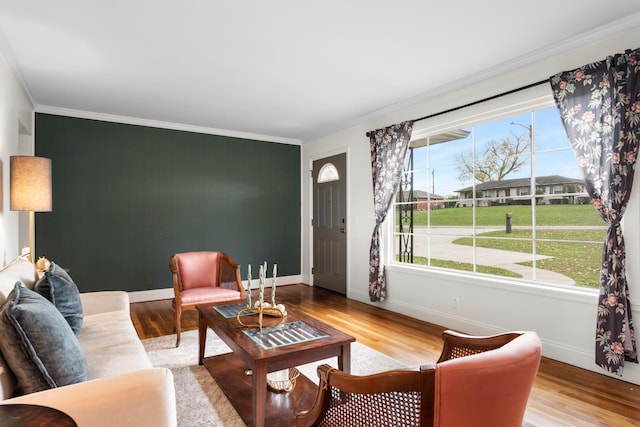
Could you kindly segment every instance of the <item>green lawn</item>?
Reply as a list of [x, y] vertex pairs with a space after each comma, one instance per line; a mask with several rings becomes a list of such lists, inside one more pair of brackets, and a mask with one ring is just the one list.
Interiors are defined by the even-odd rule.
[[[578, 287], [599, 288], [599, 275], [603, 240], [606, 232], [602, 229], [591, 230], [571, 229], [553, 229], [549, 230], [536, 229], [536, 253], [554, 258], [536, 261], [537, 268], [552, 271], [574, 279]], [[476, 246], [525, 253], [532, 253], [532, 230], [512, 228], [512, 233], [508, 234], [504, 231], [506, 213], [512, 213], [512, 227], [532, 225], [532, 206], [497, 206], [476, 208], [476, 226], [493, 226], [500, 227], [501, 231], [481, 233], [476, 240]], [[607, 226], [591, 204], [585, 205], [538, 205], [535, 210], [537, 226]], [[453, 226], [472, 227], [473, 208], [448, 208], [431, 211], [414, 211], [414, 226], [426, 226], [428, 214], [431, 226]], [[431, 264], [435, 266], [467, 271], [472, 271], [472, 266], [449, 261], [432, 259]], [[479, 272], [507, 276], [512, 272], [486, 270], [493, 267], [477, 266]], [[472, 245], [474, 241], [470, 238], [461, 238], [454, 241], [455, 244]], [[416, 264], [426, 264], [426, 259], [413, 258]], [[527, 262], [522, 265], [532, 266], [533, 262]]]
[[[542, 205], [536, 206], [536, 222], [538, 226], [601, 226], [606, 225], [594, 208], [590, 203], [585, 205]], [[505, 213], [512, 213], [512, 226], [532, 226], [532, 206], [495, 206], [493, 207], [482, 207], [476, 208], [476, 226], [505, 226]], [[430, 215], [430, 222], [432, 226], [472, 226], [473, 208], [468, 207], [462, 208], [448, 208], [429, 211], [414, 211], [414, 225], [427, 225], [427, 216]]]
[[[606, 233], [604, 230], [537, 230], [536, 235], [537, 242], [536, 252], [541, 255], [546, 255], [554, 258], [537, 261], [537, 268], [551, 271], [562, 274], [575, 280], [577, 286], [592, 288], [598, 288], [603, 241]], [[503, 231], [483, 233], [476, 240], [476, 246], [525, 253], [533, 253], [531, 240], [510, 240], [514, 239], [531, 239], [532, 235], [531, 230], [521, 230], [515, 229], [509, 235]], [[461, 238], [454, 241], [455, 244], [472, 245], [472, 238]], [[565, 241], [545, 241], [540, 239], [556, 239]], [[533, 266], [533, 262], [526, 262], [521, 265]], [[568, 242], [567, 240], [583, 241], [581, 242]], [[481, 237], [491, 237], [491, 239], [485, 239]]]

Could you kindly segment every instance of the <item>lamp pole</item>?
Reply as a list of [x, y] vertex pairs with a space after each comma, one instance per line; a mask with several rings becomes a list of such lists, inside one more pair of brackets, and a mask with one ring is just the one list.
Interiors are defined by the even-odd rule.
[[533, 138], [532, 125], [526, 125], [512, 121], [510, 124], [511, 125], [515, 125], [520, 126], [528, 130], [529, 142], [531, 144]]
[[509, 124], [519, 126], [524, 128], [528, 130], [529, 143], [529, 147], [531, 158], [531, 172], [532, 178], [530, 181], [530, 191], [532, 195], [535, 195], [535, 188], [533, 176], [535, 158], [533, 156], [533, 124], [527, 125], [519, 123], [513, 121]]

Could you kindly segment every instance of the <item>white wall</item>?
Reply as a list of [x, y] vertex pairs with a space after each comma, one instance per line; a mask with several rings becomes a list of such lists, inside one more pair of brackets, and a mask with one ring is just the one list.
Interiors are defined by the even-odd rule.
[[22, 247], [28, 246], [28, 214], [24, 212], [18, 212], [10, 211], [9, 184], [10, 162], [10, 155], [33, 155], [33, 108], [30, 101], [17, 81], [5, 58], [0, 53], [0, 146], [1, 192], [0, 219], [0, 268], [18, 256]]
[[[491, 70], [481, 80], [456, 84], [448, 93], [438, 93], [388, 111], [345, 130], [304, 142], [302, 148], [302, 225], [302, 276], [304, 282], [312, 284], [312, 247], [311, 236], [312, 186], [309, 171], [314, 160], [341, 152], [347, 152], [347, 221], [348, 297], [368, 303], [368, 257], [371, 234], [374, 226], [370, 156], [366, 132], [408, 119], [413, 119], [459, 106], [545, 79], [556, 73], [602, 59], [609, 55], [640, 46], [640, 19], [636, 16], [626, 22], [595, 31], [579, 40], [572, 40], [510, 64]], [[604, 373], [594, 362], [596, 307], [597, 293], [591, 290], [541, 287], [534, 285], [519, 285], [499, 280], [390, 266], [387, 270], [388, 299], [375, 305], [444, 326], [476, 334], [492, 333], [509, 330], [535, 330], [541, 337], [545, 356], [597, 372]], [[640, 178], [636, 177], [631, 202], [625, 217], [624, 229], [628, 252], [628, 271], [633, 315], [636, 321], [636, 328], [640, 329]], [[623, 379], [640, 385], [640, 366], [627, 362]], [[451, 299], [455, 296], [459, 298], [459, 309], [452, 308]]]

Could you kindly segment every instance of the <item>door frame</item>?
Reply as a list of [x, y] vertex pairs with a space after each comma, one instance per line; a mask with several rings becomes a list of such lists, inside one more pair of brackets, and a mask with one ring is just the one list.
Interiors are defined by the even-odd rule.
[[312, 272], [313, 265], [314, 237], [312, 222], [314, 213], [313, 207], [314, 203], [313, 190], [313, 183], [312, 171], [314, 162], [320, 160], [337, 155], [345, 154], [345, 164], [347, 184], [346, 185], [346, 202], [345, 206], [346, 228], [346, 292], [345, 296], [349, 297], [351, 286], [350, 287], [351, 253], [351, 241], [350, 237], [351, 223], [349, 215], [350, 211], [350, 169], [349, 165], [350, 151], [348, 147], [328, 151], [318, 154], [309, 157], [307, 170], [309, 181], [307, 191], [310, 196], [308, 208], [310, 213], [310, 220], [306, 225], [308, 229], [309, 240], [308, 245], [309, 260], [310, 259], [308, 272], [312, 286], [314, 285], [313, 280], [314, 278]]

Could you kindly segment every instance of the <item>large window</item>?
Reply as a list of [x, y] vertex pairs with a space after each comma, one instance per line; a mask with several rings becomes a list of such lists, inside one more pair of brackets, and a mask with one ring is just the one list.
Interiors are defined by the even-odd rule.
[[555, 107], [550, 99], [527, 110], [520, 103], [517, 110], [473, 116], [473, 120], [449, 120], [455, 127], [424, 125], [414, 133], [405, 168], [401, 190], [396, 198], [394, 211], [393, 252], [394, 262], [480, 274], [486, 274], [544, 284], [598, 288], [600, 260], [606, 225], [591, 204], [583, 186], [580, 172]]

